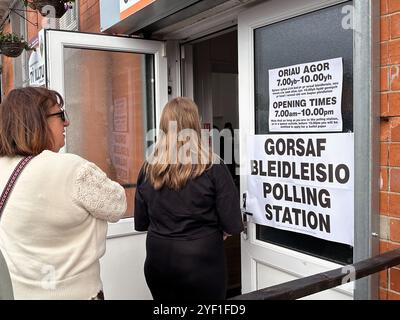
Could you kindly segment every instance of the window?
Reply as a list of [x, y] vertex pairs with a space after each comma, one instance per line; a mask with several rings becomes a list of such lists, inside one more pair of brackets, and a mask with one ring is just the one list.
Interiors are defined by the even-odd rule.
[[[255, 69], [255, 122], [255, 134], [266, 134], [271, 133], [268, 126], [269, 113], [269, 87], [268, 70], [276, 68], [309, 62], [342, 57], [343, 61], [343, 85], [342, 100], [343, 132], [353, 132], [353, 30], [343, 28], [342, 23], [343, 17], [342, 6], [352, 4], [352, 0], [343, 4], [334, 6], [307, 14], [256, 29], [254, 35]], [[298, 233], [280, 230], [265, 226], [257, 225], [256, 236], [259, 240], [272, 243], [311, 255], [336, 262], [346, 264], [353, 262], [353, 247], [346, 245], [320, 239]]]
[[125, 217], [133, 216], [134, 195], [139, 171], [144, 161], [147, 146], [145, 141], [147, 132], [155, 127], [154, 54], [149, 54], [73, 48], [66, 47], [64, 51], [64, 76], [66, 109], [71, 122], [66, 131], [66, 147], [67, 151], [81, 156], [97, 164], [111, 179], [120, 183], [125, 189], [127, 195], [128, 207]]

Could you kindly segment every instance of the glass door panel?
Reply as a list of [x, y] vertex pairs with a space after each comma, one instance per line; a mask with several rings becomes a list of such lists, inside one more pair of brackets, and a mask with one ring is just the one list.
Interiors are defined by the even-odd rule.
[[127, 218], [133, 215], [133, 200], [137, 176], [144, 159], [146, 133], [155, 127], [154, 109], [155, 105], [154, 76], [154, 58], [152, 54], [131, 53], [73, 48], [65, 47], [64, 52], [64, 60], [65, 70], [64, 77], [65, 91], [64, 96], [68, 114], [71, 124], [67, 129], [66, 140], [66, 151], [80, 155], [86, 159], [95, 163], [106, 173], [108, 177], [120, 183], [126, 189], [128, 200]]
[[163, 42], [98, 34], [45, 30], [46, 44], [47, 86], [57, 91], [64, 97], [67, 111], [71, 124], [67, 129], [65, 151], [79, 155], [99, 166], [112, 179], [118, 182], [125, 188], [128, 200], [128, 206], [125, 217], [133, 217], [133, 201], [137, 176], [145, 157], [146, 149], [149, 143], [146, 134], [155, 127], [162, 108], [167, 101], [167, 64]]

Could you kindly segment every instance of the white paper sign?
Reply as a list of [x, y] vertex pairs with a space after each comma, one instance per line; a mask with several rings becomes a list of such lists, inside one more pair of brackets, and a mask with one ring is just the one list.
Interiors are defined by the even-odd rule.
[[302, 131], [313, 132], [342, 131], [342, 118], [341, 107], [343, 76], [343, 72], [342, 57], [333, 59], [301, 64], [274, 69], [269, 70], [269, 132], [295, 132]]
[[272, 135], [257, 135], [248, 137], [248, 152], [249, 166], [247, 170], [248, 180], [248, 188], [246, 206], [246, 211], [253, 215], [249, 218], [255, 223], [281, 229], [305, 234], [326, 240], [353, 245], [354, 240], [354, 133], [333, 133], [331, 134]]
[[29, 85], [32, 86], [41, 86], [45, 85], [45, 66], [44, 61], [41, 56], [39, 51], [37, 50], [32, 52], [29, 61]]
[[39, 39], [38, 46], [35, 51], [32, 51], [29, 60], [29, 86], [45, 86], [46, 82], [45, 81], [45, 75], [46, 73], [44, 57], [43, 58], [44, 52], [44, 31], [40, 30], [38, 35]]

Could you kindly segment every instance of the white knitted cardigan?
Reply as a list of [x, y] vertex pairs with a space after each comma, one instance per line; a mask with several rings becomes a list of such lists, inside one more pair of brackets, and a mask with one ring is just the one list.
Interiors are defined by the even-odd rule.
[[[126, 199], [124, 189], [117, 183], [110, 180], [100, 168], [78, 156], [70, 154], [60, 154], [48, 151], [44, 151], [30, 162], [19, 177], [7, 203], [0, 221], [0, 247], [9, 267], [15, 299], [89, 299], [97, 294], [102, 288], [99, 259], [104, 255], [107, 229], [107, 222], [117, 222], [126, 211]], [[21, 158], [0, 157], [0, 191], [3, 189], [13, 170]]]

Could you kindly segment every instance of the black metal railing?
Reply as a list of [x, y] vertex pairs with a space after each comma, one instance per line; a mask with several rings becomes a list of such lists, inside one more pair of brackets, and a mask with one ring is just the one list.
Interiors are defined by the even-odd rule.
[[230, 300], [294, 300], [332, 288], [343, 284], [352, 281], [365, 277], [400, 264], [400, 249], [396, 249], [382, 254], [356, 263], [351, 265], [347, 265], [340, 268], [291, 281], [277, 285], [258, 290], [231, 298]]

